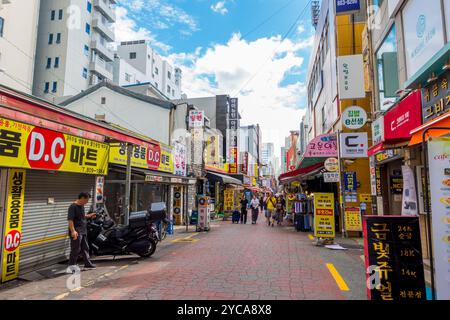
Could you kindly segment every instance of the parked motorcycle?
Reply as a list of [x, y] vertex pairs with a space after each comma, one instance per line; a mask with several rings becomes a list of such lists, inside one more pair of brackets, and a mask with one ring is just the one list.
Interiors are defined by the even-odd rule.
[[136, 212], [130, 214], [129, 221], [129, 225], [125, 226], [116, 225], [103, 207], [96, 210], [96, 218], [88, 221], [88, 241], [91, 253], [96, 256], [100, 256], [111, 255], [115, 256], [122, 255], [136, 254], [142, 257], [147, 258], [154, 254], [158, 240], [159, 241], [156, 228], [153, 224], [166, 218], [166, 207], [165, 203], [153, 203], [151, 207], [148, 211]]

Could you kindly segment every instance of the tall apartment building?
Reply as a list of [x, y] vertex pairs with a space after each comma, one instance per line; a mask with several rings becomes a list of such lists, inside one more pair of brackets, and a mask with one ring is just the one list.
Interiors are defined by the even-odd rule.
[[0, 0], [0, 83], [7, 86], [24, 92], [30, 94], [32, 93], [34, 71], [36, 44], [36, 40], [38, 25], [40, 0], [30, 0], [26, 1], [20, 0]]
[[110, 49], [110, 45], [115, 39], [113, 25], [116, 20], [115, 10], [116, 0], [42, 0], [40, 9], [35, 66], [35, 75], [33, 89], [33, 94], [56, 102], [66, 99], [61, 97], [73, 96], [88, 88], [106, 79], [113, 81], [113, 67], [114, 53]]
[[182, 73], [181, 69], [173, 66], [161, 57], [154, 49], [150, 47], [150, 42], [146, 40], [122, 42], [117, 48], [117, 57], [114, 63], [114, 82], [121, 86], [145, 85], [149, 84], [158, 90], [167, 98], [172, 100], [181, 98], [181, 87]]
[[263, 143], [262, 146], [261, 154], [262, 166], [261, 170], [263, 176], [274, 176], [275, 174], [274, 149], [274, 144], [272, 143]]

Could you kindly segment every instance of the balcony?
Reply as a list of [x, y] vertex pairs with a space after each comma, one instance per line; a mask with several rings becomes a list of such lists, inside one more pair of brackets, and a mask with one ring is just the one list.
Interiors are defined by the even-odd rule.
[[93, 39], [91, 42], [91, 48], [96, 51], [101, 55], [103, 56], [106, 61], [106, 62], [110, 62], [114, 60], [114, 54], [111, 50], [106, 47], [105, 43], [102, 43], [102, 41], [98, 39]]
[[91, 72], [100, 75], [102, 78], [112, 80], [113, 78], [113, 68], [112, 64], [108, 63], [97, 57], [94, 57], [91, 61], [89, 67]]
[[[110, 23], [112, 23], [116, 21], [116, 18], [115, 9], [110, 6], [107, 2], [107, 0], [94, 0], [94, 7], [106, 17]], [[111, 3], [115, 3], [115, 1], [110, 1]]]
[[114, 41], [114, 33], [112, 29], [104, 23], [103, 24], [102, 20], [100, 16], [98, 16], [93, 19], [93, 28], [103, 36], [107, 41], [112, 42]]

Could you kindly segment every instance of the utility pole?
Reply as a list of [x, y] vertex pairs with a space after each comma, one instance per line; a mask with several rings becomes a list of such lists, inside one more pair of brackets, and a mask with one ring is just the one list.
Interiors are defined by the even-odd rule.
[[124, 220], [124, 224], [127, 225], [129, 224], [130, 206], [131, 184], [131, 161], [132, 157], [133, 145], [129, 143], [127, 143], [127, 165], [126, 172], [125, 193], [125, 203]]

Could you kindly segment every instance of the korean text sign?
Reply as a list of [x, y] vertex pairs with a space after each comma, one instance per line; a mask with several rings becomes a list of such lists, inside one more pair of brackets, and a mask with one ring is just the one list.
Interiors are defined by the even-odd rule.
[[315, 237], [322, 238], [334, 238], [335, 236], [334, 206], [334, 194], [330, 193], [314, 193], [314, 229]]
[[365, 247], [366, 276], [368, 280], [368, 296], [370, 300], [426, 300], [425, 283], [421, 245], [419, 222], [419, 217], [393, 216], [365, 216], [363, 220], [363, 228]]
[[16, 167], [30, 169], [36, 169], [71, 172], [99, 175], [106, 175], [108, 168], [109, 145], [107, 144], [50, 130], [3, 118], [0, 118], [0, 166]]

